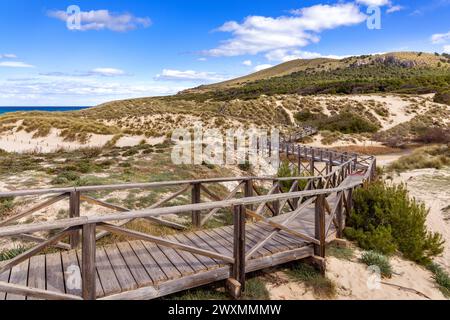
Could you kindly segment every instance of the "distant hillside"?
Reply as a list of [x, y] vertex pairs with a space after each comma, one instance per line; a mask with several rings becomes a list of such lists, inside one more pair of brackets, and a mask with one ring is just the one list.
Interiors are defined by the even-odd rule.
[[415, 52], [397, 52], [379, 55], [351, 57], [340, 60], [327, 59], [295, 60], [240, 78], [216, 84], [191, 89], [180, 93], [176, 98], [199, 100], [203, 101], [209, 99], [219, 100], [248, 99], [255, 98], [263, 94], [267, 95], [280, 94], [343, 94], [389, 92], [418, 94], [447, 91], [450, 86], [450, 59], [449, 55], [443, 55]]

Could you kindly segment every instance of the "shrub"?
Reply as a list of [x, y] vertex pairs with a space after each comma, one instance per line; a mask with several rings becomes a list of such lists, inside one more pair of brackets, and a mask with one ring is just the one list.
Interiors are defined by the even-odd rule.
[[424, 263], [430, 261], [430, 258], [443, 252], [443, 242], [441, 234], [429, 232], [426, 226], [426, 219], [428, 212], [424, 205], [409, 198], [405, 185], [397, 185], [389, 186], [383, 181], [378, 181], [363, 189], [357, 190], [354, 195], [354, 208], [352, 214], [347, 220], [348, 227], [345, 231], [346, 236], [355, 241], [364, 249], [373, 250], [385, 254], [392, 254], [395, 249], [399, 250], [405, 257], [413, 261]]
[[441, 128], [436, 127], [432, 128], [428, 128], [422, 133], [417, 136], [416, 140], [417, 142], [429, 144], [434, 143], [440, 143], [445, 144], [450, 143], [450, 129], [446, 128]]
[[379, 127], [369, 120], [354, 113], [346, 111], [334, 116], [321, 120], [317, 124], [318, 130], [336, 131], [347, 134], [356, 133], [363, 133], [365, 132], [374, 133], [378, 131]]
[[52, 184], [57, 185], [67, 184], [69, 183], [78, 181], [80, 177], [78, 173], [74, 171], [64, 171], [60, 173], [51, 181]]
[[[278, 170], [277, 175], [279, 178], [292, 177], [297, 177], [298, 175], [298, 169], [296, 168], [291, 168], [288, 161], [283, 161], [281, 165]], [[281, 181], [280, 183], [282, 188], [284, 192], [288, 192], [292, 186], [294, 182], [294, 180], [289, 180], [287, 181]]]
[[427, 265], [427, 269], [431, 271], [433, 273], [433, 277], [437, 284], [438, 284], [441, 291], [447, 298], [450, 298], [450, 276], [442, 267], [435, 263], [431, 263]]
[[416, 149], [412, 154], [404, 156], [400, 158], [389, 166], [387, 170], [393, 170], [400, 171], [417, 169], [428, 168], [432, 168], [439, 169], [446, 165], [450, 165], [450, 148], [447, 146], [434, 146], [430, 147], [427, 147]]
[[369, 266], [375, 266], [379, 267], [382, 276], [390, 278], [392, 275], [393, 271], [388, 258], [382, 254], [379, 253], [374, 251], [367, 251], [362, 254], [361, 259], [362, 262]]
[[439, 103], [450, 105], [450, 90], [446, 90], [448, 91], [443, 91], [436, 93], [435, 97], [434, 98], [434, 102]]
[[14, 197], [7, 197], [3, 198], [0, 198], [0, 217], [11, 212], [14, 207]]
[[303, 263], [295, 263], [292, 267], [287, 270], [287, 273], [290, 278], [295, 281], [299, 281], [305, 284], [309, 288], [313, 290], [314, 294], [320, 297], [325, 297], [329, 298], [333, 297], [336, 293], [336, 288], [334, 283], [329, 279], [324, 276], [310, 265]]
[[248, 172], [251, 170], [251, 165], [249, 161], [248, 160], [243, 163], [240, 163], [238, 166], [240, 170]]

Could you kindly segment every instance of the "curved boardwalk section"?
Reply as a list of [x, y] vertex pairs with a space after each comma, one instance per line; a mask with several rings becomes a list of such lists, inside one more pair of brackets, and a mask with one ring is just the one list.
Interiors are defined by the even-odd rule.
[[[151, 299], [226, 279], [226, 287], [232, 296], [237, 297], [245, 290], [245, 275], [250, 272], [309, 257], [319, 260], [325, 258], [325, 247], [327, 243], [342, 236], [346, 216], [352, 210], [352, 190], [373, 179], [376, 159], [285, 143], [281, 148], [283, 156], [304, 175], [290, 178], [247, 177], [92, 187], [20, 191], [0, 193], [0, 197], [13, 196], [49, 195], [48, 199], [32, 208], [0, 222], [0, 237], [21, 238], [34, 241], [38, 244], [26, 252], [0, 265], [0, 300], [45, 299]], [[180, 189], [145, 210], [134, 211], [87, 196], [90, 191], [121, 190], [135, 188], [149, 189], [179, 185]], [[15, 224], [18, 220], [68, 197], [70, 216], [66, 219], [41, 223]], [[174, 236], [159, 237], [127, 229], [127, 223], [135, 219], [144, 219], [179, 230]], [[220, 210], [229, 210], [233, 220], [232, 225], [209, 229], [201, 227]], [[115, 211], [106, 215], [80, 215], [80, 205], [83, 201]], [[218, 183], [235, 181], [238, 186], [222, 199], [213, 193], [209, 186]], [[164, 218], [176, 214], [191, 214], [193, 228], [186, 231], [184, 226]], [[101, 246], [96, 242], [112, 232], [131, 240]], [[185, 192], [191, 192], [192, 204], [179, 206], [163, 206]], [[266, 194], [261, 194], [255, 184], [263, 182], [272, 186]], [[50, 231], [51, 238], [41, 238], [35, 234]], [[48, 247], [56, 248], [55, 253], [41, 254]], [[201, 195], [211, 198], [210, 202], [200, 202]], [[309, 173], [309, 177], [304, 176], [305, 171]]]

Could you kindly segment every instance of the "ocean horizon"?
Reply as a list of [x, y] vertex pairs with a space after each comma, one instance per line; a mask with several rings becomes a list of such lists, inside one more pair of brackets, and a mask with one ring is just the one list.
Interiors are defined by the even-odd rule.
[[67, 106], [63, 107], [53, 106], [0, 106], [0, 115], [3, 114], [14, 112], [24, 111], [27, 112], [36, 111], [57, 112], [61, 112], [74, 111], [86, 109], [92, 107], [90, 106]]

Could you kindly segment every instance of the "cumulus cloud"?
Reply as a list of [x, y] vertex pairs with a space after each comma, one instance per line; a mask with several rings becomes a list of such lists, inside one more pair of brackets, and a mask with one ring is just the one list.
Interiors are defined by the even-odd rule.
[[92, 70], [89, 72], [95, 75], [108, 76], [121, 76], [126, 75], [125, 71], [119, 69], [113, 68], [96, 68]]
[[167, 69], [163, 69], [162, 73], [157, 75], [155, 79], [162, 80], [187, 81], [222, 81], [228, 78], [215, 72], [205, 72], [190, 70], [180, 71], [182, 70]]
[[450, 54], [450, 45], [445, 45], [443, 48], [443, 52], [446, 53]]
[[445, 43], [450, 40], [450, 30], [448, 33], [436, 34], [432, 35], [431, 40], [433, 44], [440, 44]]
[[14, 61], [1, 61], [0, 63], [0, 67], [17, 68], [34, 68], [34, 66], [30, 64], [24, 63], [26, 62]]
[[404, 7], [399, 5], [394, 5], [390, 7], [385, 11], [388, 13], [392, 13], [400, 11], [404, 9]]
[[273, 67], [273, 65], [269, 64], [263, 64], [255, 66], [254, 71], [258, 72], [259, 71], [260, 71]]
[[0, 60], [1, 58], [14, 59], [18, 57], [14, 54], [0, 54]]
[[241, 63], [245, 66], [252, 66], [252, 64], [253, 64], [251, 60], [246, 60]]
[[391, 1], [389, 0], [356, 0], [357, 3], [362, 4], [368, 6], [375, 6], [382, 7], [380, 6], [390, 5], [391, 3]]
[[151, 96], [157, 96], [174, 94], [182, 90], [187, 89], [187, 86], [179, 86], [172, 84], [163, 84], [152, 81], [138, 82], [128, 82], [110, 81], [103, 79], [71, 77], [52, 77], [48, 76], [44, 77], [43, 76], [31, 78], [13, 78], [6, 81], [0, 81], [0, 104], [6, 104], [10, 105], [15, 103], [19, 104], [40, 105], [92, 105], [114, 100], [140, 97]]
[[323, 55], [319, 53], [299, 50], [294, 50], [279, 49], [268, 52], [265, 56], [268, 61], [284, 62], [299, 59], [308, 59], [323, 58], [338, 59], [342, 59], [350, 56], [347, 55], [345, 56], [331, 55]]
[[[70, 29], [73, 30], [85, 31], [94, 30], [105, 30], [105, 29], [117, 32], [124, 32], [136, 29], [140, 27], [148, 28], [151, 24], [151, 19], [147, 17], [136, 17], [129, 13], [118, 14], [109, 12], [109, 10], [93, 10], [89, 11], [80, 11], [80, 27], [77, 29]], [[73, 16], [66, 12], [61, 10], [48, 11], [48, 16], [65, 22]]]
[[257, 16], [249, 16], [241, 23], [234, 21], [228, 21], [216, 31], [231, 33], [233, 37], [220, 44], [217, 48], [205, 51], [204, 54], [214, 56], [237, 56], [247, 54], [253, 55], [278, 49], [285, 49], [303, 47], [311, 43], [315, 43], [319, 41], [318, 33], [328, 29], [333, 29], [338, 27], [356, 25], [366, 20], [367, 16], [361, 12], [359, 7], [353, 3], [340, 3], [333, 5], [323, 5], [321, 4], [292, 11], [290, 16], [271, 17]]

